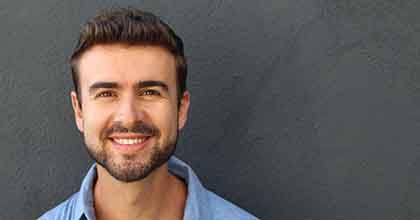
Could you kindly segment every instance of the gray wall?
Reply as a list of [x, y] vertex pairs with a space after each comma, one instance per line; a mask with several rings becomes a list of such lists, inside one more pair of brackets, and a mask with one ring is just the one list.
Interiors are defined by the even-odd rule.
[[113, 5], [118, 2], [120, 6], [133, 5], [157, 13], [170, 23], [184, 39], [190, 66], [189, 87], [192, 94], [191, 116], [179, 144], [177, 154], [192, 165], [207, 187], [264, 219], [313, 220], [353, 220], [357, 219], [398, 220], [420, 219], [420, 75], [420, 2], [412, 0], [275, 0], [258, 1], [248, 0], [181, 1], [159, 0], [138, 1], [61, 1], [57, 0], [27, 1], [0, 1], [0, 121], [0, 195], [0, 219], [33, 219], [77, 190], [81, 180], [91, 162], [85, 152], [83, 143], [74, 124], [68, 95], [71, 85], [67, 59], [75, 43], [80, 25], [98, 9]]

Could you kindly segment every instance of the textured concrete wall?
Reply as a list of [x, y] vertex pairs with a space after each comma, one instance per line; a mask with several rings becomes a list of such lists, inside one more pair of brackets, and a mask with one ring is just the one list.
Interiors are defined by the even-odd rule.
[[158, 0], [138, 1], [60, 1], [56, 0], [28, 1], [0, 1], [0, 137], [0, 211], [0, 219], [33, 219], [77, 190], [90, 162], [72, 118], [68, 93], [71, 87], [67, 58], [75, 43], [80, 25], [98, 9], [113, 5], [133, 5], [157, 13], [170, 23], [184, 39], [190, 66], [189, 86], [192, 94], [191, 116], [179, 144], [177, 154], [192, 165], [205, 184], [212, 190], [245, 208], [263, 219], [314, 220], [352, 220], [356, 219], [399, 220], [420, 219], [420, 74], [420, 14], [420, 2], [412, 0], [275, 0], [259, 1], [245, 0], [183, 1]]

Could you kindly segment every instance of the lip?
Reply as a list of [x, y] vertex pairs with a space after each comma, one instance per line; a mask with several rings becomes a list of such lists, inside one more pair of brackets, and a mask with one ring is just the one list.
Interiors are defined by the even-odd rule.
[[116, 133], [109, 135], [108, 139], [109, 138], [113, 139], [116, 138], [139, 138], [150, 137], [150, 135], [141, 134], [135, 133]]
[[[145, 148], [147, 144], [150, 140], [151, 136], [135, 134], [114, 134], [116, 135], [111, 135], [108, 139], [112, 144], [112, 148], [116, 150], [125, 154], [131, 154], [141, 150]], [[122, 144], [115, 141], [115, 139], [135, 139], [138, 138], [146, 139], [140, 143], [130, 144]]]

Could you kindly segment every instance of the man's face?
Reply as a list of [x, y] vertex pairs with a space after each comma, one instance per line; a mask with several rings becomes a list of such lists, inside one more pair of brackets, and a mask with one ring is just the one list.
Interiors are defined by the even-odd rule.
[[167, 161], [175, 149], [178, 132], [185, 124], [189, 103], [189, 95], [186, 91], [181, 98], [181, 103], [178, 108], [175, 58], [166, 50], [160, 47], [152, 46], [129, 46], [117, 44], [97, 45], [84, 52], [79, 61], [79, 79], [81, 107], [80, 109], [76, 93], [72, 92], [71, 96], [78, 129], [83, 133], [89, 154], [113, 176], [120, 181], [129, 182], [139, 180], [145, 177], [155, 169]]

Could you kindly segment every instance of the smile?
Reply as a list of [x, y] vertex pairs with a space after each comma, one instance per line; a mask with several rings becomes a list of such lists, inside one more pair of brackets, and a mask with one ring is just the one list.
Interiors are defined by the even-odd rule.
[[142, 149], [147, 146], [148, 140], [153, 136], [147, 136], [136, 134], [123, 134], [119, 133], [121, 134], [114, 134], [109, 137], [112, 143], [113, 148], [125, 154], [129, 154], [134, 153]]
[[142, 138], [113, 138], [113, 141], [119, 144], [126, 145], [133, 145], [142, 143], [148, 138], [144, 137]]

